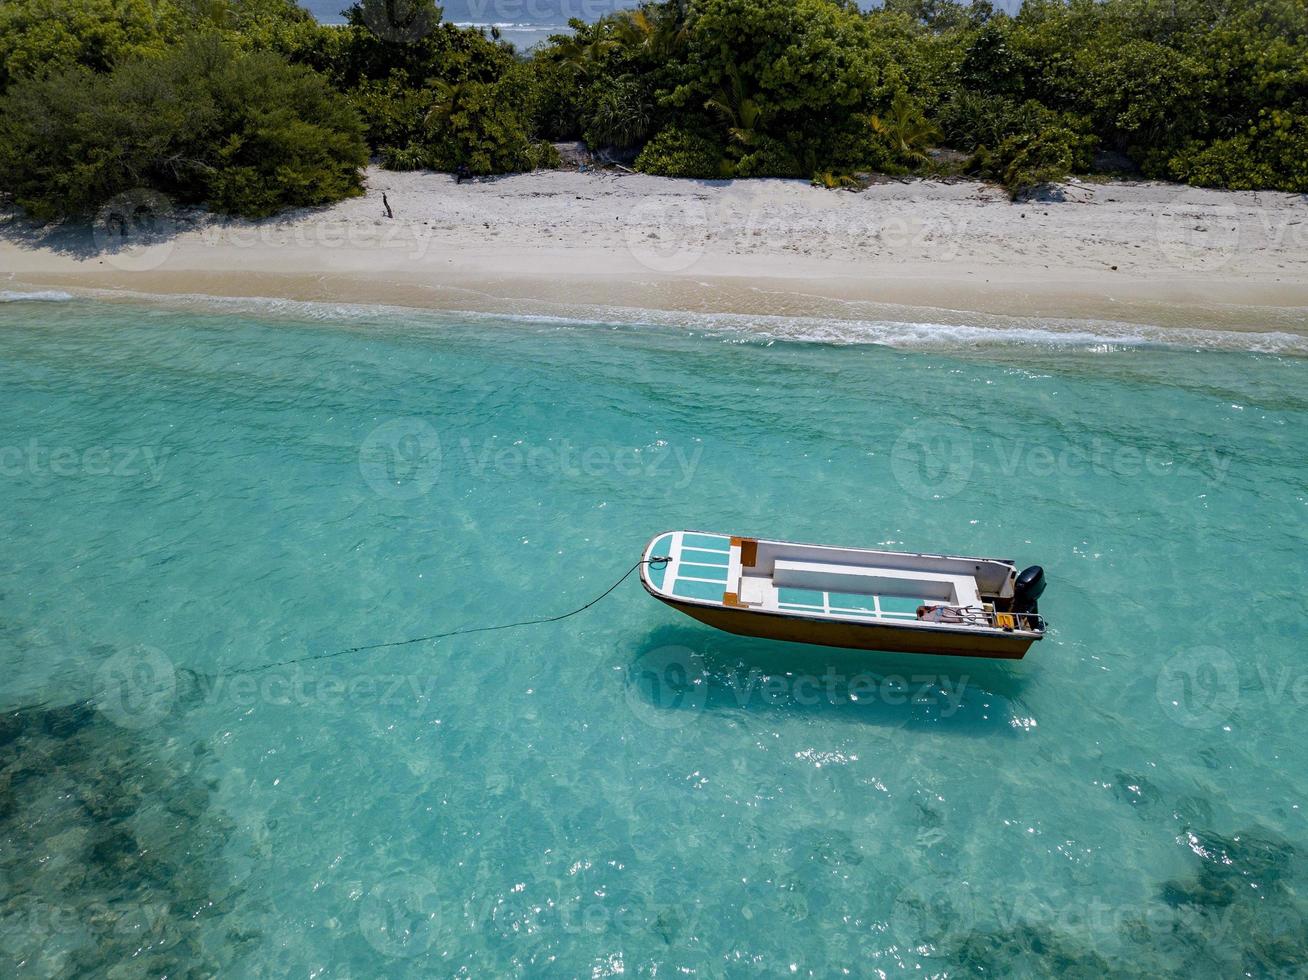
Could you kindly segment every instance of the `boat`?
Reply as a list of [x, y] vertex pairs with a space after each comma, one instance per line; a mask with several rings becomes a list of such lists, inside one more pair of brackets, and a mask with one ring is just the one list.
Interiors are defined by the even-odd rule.
[[847, 648], [1020, 660], [1033, 643], [1044, 638], [1045, 624], [1036, 604], [1046, 585], [1043, 571], [1039, 565], [1019, 571], [1014, 561], [825, 546], [690, 530], [674, 530], [655, 535], [642, 553], [641, 582], [651, 595], [675, 609], [710, 626], [744, 636]]

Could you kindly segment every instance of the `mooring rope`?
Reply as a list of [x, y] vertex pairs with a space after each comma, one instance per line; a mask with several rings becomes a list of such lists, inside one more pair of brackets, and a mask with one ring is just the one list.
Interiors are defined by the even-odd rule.
[[400, 640], [363, 645], [317, 654], [229, 670], [222, 673], [233, 675], [257, 673], [278, 667], [331, 659], [350, 654], [429, 642], [457, 636], [553, 623], [578, 615], [600, 602], [620, 586], [638, 568], [644, 564], [661, 567], [671, 560], [669, 556], [656, 556], [637, 561], [603, 592], [580, 607], [558, 615], [487, 626], [467, 627], [440, 633]]

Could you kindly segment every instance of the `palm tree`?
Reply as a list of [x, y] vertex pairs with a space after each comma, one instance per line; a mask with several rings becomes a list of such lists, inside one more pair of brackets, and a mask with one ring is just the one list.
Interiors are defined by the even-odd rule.
[[829, 190], [840, 189], [854, 189], [860, 187], [858, 180], [852, 176], [844, 174], [837, 174], [831, 171], [822, 171], [814, 174], [811, 180], [812, 186], [819, 186]]
[[662, 60], [675, 53], [686, 44], [689, 34], [687, 20], [688, 7], [685, 0], [676, 3], [623, 11], [613, 16], [614, 32], [619, 42], [624, 48], [644, 54], [655, 60]]
[[448, 123], [451, 117], [459, 108], [469, 93], [469, 86], [467, 82], [452, 83], [438, 79], [430, 84], [433, 94], [433, 101], [425, 117], [425, 122], [429, 124], [436, 122], [443, 124]]
[[622, 46], [631, 49], [639, 49], [650, 50], [657, 35], [657, 23], [644, 8], [622, 11], [614, 15], [614, 32]]
[[554, 57], [571, 66], [581, 75], [588, 76], [606, 60], [608, 54], [618, 43], [612, 36], [612, 25], [604, 20], [589, 25], [576, 18], [568, 22], [574, 33], [562, 38], [552, 51]]
[[763, 121], [764, 113], [757, 100], [747, 94], [745, 86], [738, 69], [733, 66], [728, 70], [728, 85], [721, 86], [716, 95], [705, 102], [704, 107], [716, 112], [724, 118], [728, 126], [728, 134], [732, 142], [740, 146], [743, 152], [754, 146], [760, 135], [758, 130]]
[[928, 159], [923, 149], [941, 138], [940, 130], [927, 119], [920, 105], [900, 89], [894, 95], [888, 116], [883, 118], [877, 115], [870, 116], [869, 123], [874, 132], [888, 140], [897, 156], [908, 162], [921, 163]]

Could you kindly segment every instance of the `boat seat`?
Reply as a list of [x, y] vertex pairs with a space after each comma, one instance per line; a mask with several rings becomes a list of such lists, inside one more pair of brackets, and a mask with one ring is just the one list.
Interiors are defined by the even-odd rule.
[[779, 588], [783, 587], [869, 595], [910, 597], [960, 606], [981, 606], [981, 600], [975, 577], [916, 571], [779, 559], [774, 563], [773, 584]]
[[741, 602], [751, 605], [761, 605], [766, 602], [770, 591], [770, 584], [767, 579], [759, 576], [743, 575], [740, 580], [739, 589], [739, 598]]

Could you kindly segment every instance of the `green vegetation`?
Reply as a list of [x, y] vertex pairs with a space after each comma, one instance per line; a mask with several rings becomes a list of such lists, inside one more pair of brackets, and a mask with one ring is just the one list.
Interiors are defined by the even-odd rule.
[[686, 177], [799, 177], [830, 187], [852, 186], [858, 173], [969, 173], [1002, 182], [1015, 194], [1074, 173], [1124, 170], [1207, 186], [1308, 191], [1308, 6], [1301, 0], [1028, 0], [1016, 16], [995, 12], [986, 0], [888, 0], [876, 11], [862, 12], [849, 0], [668, 0], [572, 27], [526, 58], [495, 38], [444, 23], [434, 0], [360, 0], [346, 11], [346, 27], [324, 28], [290, 0], [7, 0], [0, 9], [0, 188], [36, 218], [91, 214], [116, 195], [142, 186], [229, 213], [258, 216], [357, 194], [369, 156], [394, 169], [427, 168], [489, 174], [557, 164], [552, 142], [581, 139], [648, 173]]
[[0, 62], [8, 68], [0, 82], [0, 185], [32, 216], [46, 220], [93, 213], [119, 194], [145, 187], [184, 202], [207, 202], [214, 210], [250, 216], [270, 215], [288, 207], [328, 203], [360, 192], [368, 151], [358, 114], [320, 72], [291, 62], [279, 50], [314, 50], [322, 30], [305, 11], [284, 0], [79, 0], [78, 4], [34, 0], [9, 0], [0, 14]]
[[535, 54], [536, 63], [573, 63], [571, 91], [554, 82], [549, 101], [571, 107], [568, 116], [538, 115], [537, 129], [555, 139], [617, 132], [611, 107], [593, 93], [621, 91], [633, 129], [655, 133], [636, 160], [638, 170], [676, 176], [805, 176], [829, 186], [844, 186], [855, 171], [939, 173], [930, 149], [960, 150], [967, 160], [961, 171], [1001, 181], [1015, 193], [1094, 168], [1098, 156], [1109, 171], [1133, 167], [1145, 176], [1222, 187], [1308, 191], [1308, 7], [1300, 0], [1028, 0], [1015, 17], [996, 12], [985, 0], [966, 5], [949, 0], [891, 0], [868, 14], [837, 0], [670, 0], [575, 29]]
[[17, 202], [39, 219], [91, 212], [116, 195], [140, 187], [153, 188], [185, 201], [207, 200], [217, 210], [254, 216], [269, 215], [289, 206], [321, 204], [360, 192], [359, 168], [368, 161], [359, 119], [319, 75], [264, 52], [243, 54], [213, 37], [197, 37], [154, 58], [128, 60], [102, 76], [80, 66], [17, 82], [8, 93], [0, 123], [0, 170]]

